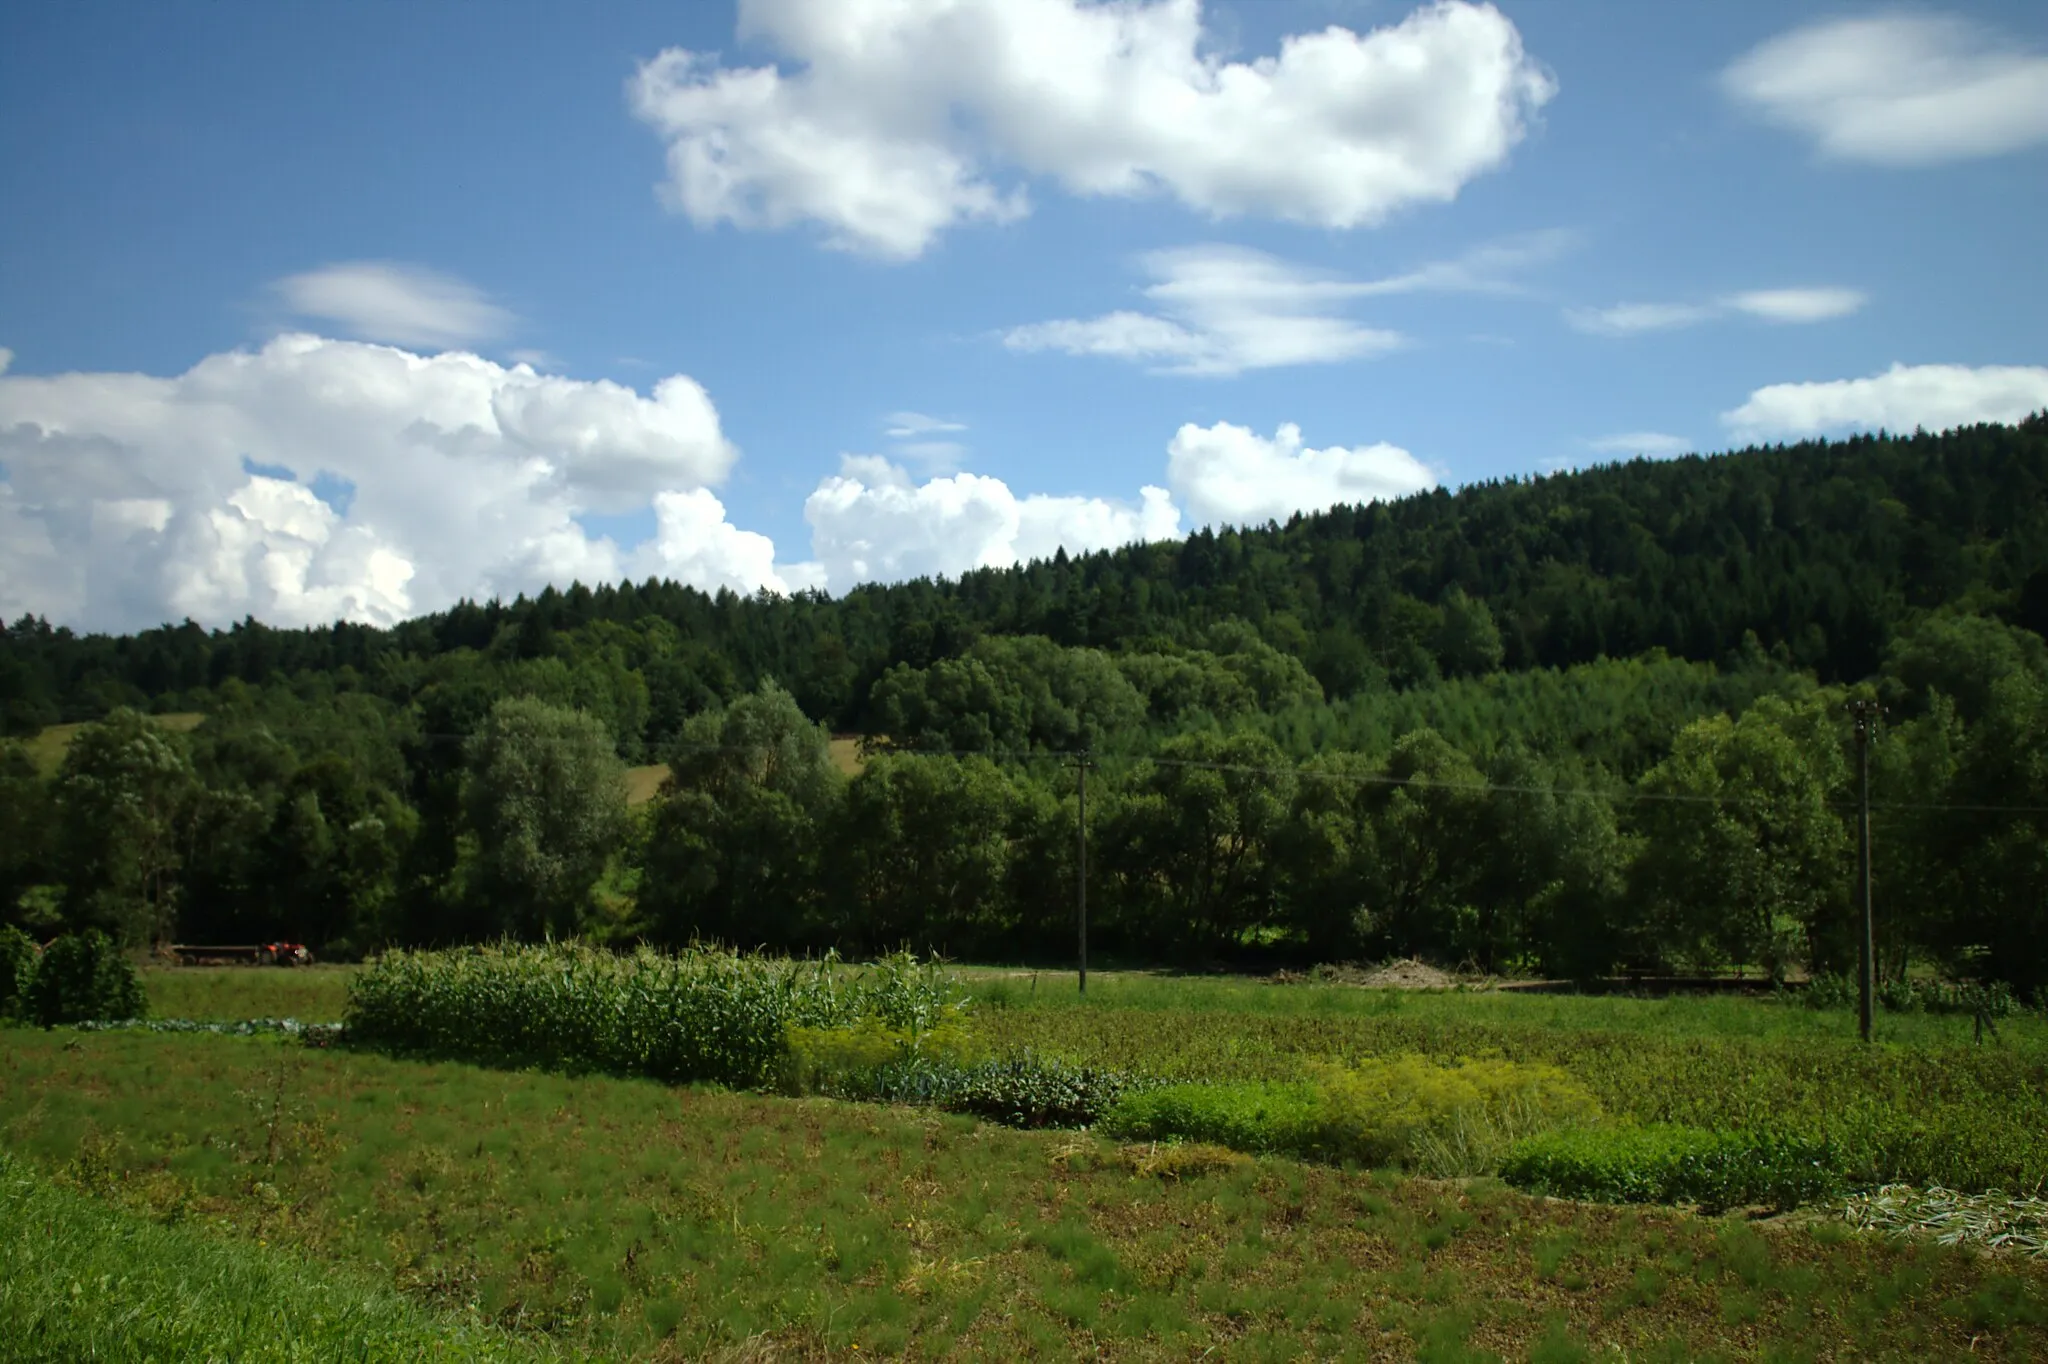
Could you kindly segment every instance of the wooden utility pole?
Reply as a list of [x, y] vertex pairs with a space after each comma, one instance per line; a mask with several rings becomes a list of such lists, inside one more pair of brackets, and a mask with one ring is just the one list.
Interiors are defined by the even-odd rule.
[[1086, 896], [1087, 864], [1086, 789], [1086, 773], [1093, 764], [1090, 752], [1083, 751], [1077, 761], [1077, 837], [1078, 841], [1077, 874], [1078, 977], [1079, 993], [1085, 997], [1087, 977], [1087, 919]]
[[1850, 702], [1848, 707], [1854, 720], [1857, 750], [1859, 789], [1859, 865], [1858, 896], [1860, 908], [1859, 947], [1859, 1028], [1862, 1041], [1869, 1042], [1872, 1034], [1875, 985], [1874, 923], [1872, 893], [1869, 760], [1870, 749], [1883, 709], [1875, 700], [1859, 698]]

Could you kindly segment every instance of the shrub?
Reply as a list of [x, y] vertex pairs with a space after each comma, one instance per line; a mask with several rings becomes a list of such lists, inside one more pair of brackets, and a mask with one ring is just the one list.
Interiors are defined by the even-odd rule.
[[1694, 1204], [1711, 1211], [1756, 1204], [1785, 1209], [1839, 1193], [1843, 1183], [1838, 1155], [1829, 1144], [1764, 1130], [1714, 1131], [1668, 1124], [1637, 1127], [1566, 1129], [1535, 1136], [1518, 1143], [1501, 1166], [1506, 1181], [1530, 1192], [1601, 1201]]
[[[1878, 982], [1875, 1002], [1888, 1012], [1971, 1016], [1980, 1014], [1993, 1019], [2002, 1019], [2025, 1011], [2026, 1006], [2005, 982], [1982, 983], [1897, 979]], [[1800, 998], [1810, 1008], [1826, 1010], [1856, 1008], [1859, 997], [1858, 983], [1848, 973], [1817, 974], [1807, 985]]]
[[109, 1020], [141, 1017], [146, 1011], [146, 998], [136, 971], [112, 940], [95, 928], [82, 933], [62, 935], [45, 949], [21, 990], [26, 1014], [33, 1022], [45, 1027], [91, 1020]]
[[1499, 1059], [1461, 1059], [1448, 1064], [1412, 1054], [1386, 1058], [1368, 1058], [1349, 1068], [1326, 1064], [1314, 1070], [1329, 1112], [1329, 1122], [1356, 1158], [1372, 1164], [1401, 1163], [1442, 1178], [1490, 1173], [1517, 1139], [1552, 1128], [1591, 1122], [1600, 1116], [1600, 1106], [1588, 1089], [1556, 1066]]
[[1219, 1084], [1173, 1084], [1150, 1089], [1123, 1098], [1106, 1116], [1102, 1125], [1109, 1134], [1126, 1140], [1191, 1141], [1224, 1146], [1241, 1151], [1340, 1159], [1352, 1154], [1328, 1128], [1326, 1107], [1314, 1087], [1305, 1083], [1240, 1082]]
[[990, 1061], [962, 1070], [938, 1099], [940, 1107], [1015, 1126], [1029, 1128], [1090, 1126], [1098, 1122], [1139, 1082], [1120, 1072], [1102, 1068], [1071, 1065], [1026, 1054]]
[[1024, 1053], [970, 1063], [918, 1057], [891, 1063], [845, 1079], [835, 1092], [841, 1097], [933, 1106], [1023, 1128], [1084, 1127], [1095, 1124], [1141, 1082], [1121, 1072], [1099, 1067], [1076, 1066]]
[[1116, 1108], [1106, 1124], [1113, 1133], [1134, 1139], [1207, 1141], [1251, 1152], [1282, 1152], [1310, 1158], [1377, 1165], [1402, 1164], [1441, 1178], [1490, 1172], [1517, 1138], [1558, 1125], [1592, 1121], [1601, 1111], [1589, 1091], [1556, 1067], [1492, 1059], [1443, 1062], [1408, 1055], [1365, 1060], [1354, 1067], [1318, 1064], [1305, 1083], [1176, 1084], [1137, 1094]]
[[12, 925], [0, 925], [0, 1019], [18, 1016], [24, 1008], [24, 996], [29, 977], [35, 967], [37, 951], [34, 941], [20, 929]]
[[951, 980], [905, 956], [858, 968], [831, 958], [801, 963], [698, 948], [672, 957], [646, 949], [625, 957], [578, 945], [506, 946], [431, 953], [389, 952], [353, 978], [344, 1017], [348, 1041], [382, 1049], [511, 1064], [535, 1064], [684, 1081], [705, 1080], [740, 1086], [763, 1085], [784, 1075], [790, 1028], [839, 1029], [870, 1020], [882, 1028], [925, 1033], [961, 1016], [966, 1004]]

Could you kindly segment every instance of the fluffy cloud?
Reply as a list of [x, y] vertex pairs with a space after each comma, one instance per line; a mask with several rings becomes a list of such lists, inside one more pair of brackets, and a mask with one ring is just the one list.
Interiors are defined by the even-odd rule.
[[[390, 347], [287, 334], [254, 351], [212, 355], [176, 378], [107, 373], [0, 377], [0, 611], [38, 611], [86, 628], [131, 629], [186, 615], [214, 624], [249, 614], [287, 626], [347, 617], [384, 623], [470, 595], [510, 594], [579, 578], [587, 582], [660, 571], [706, 587], [785, 588], [766, 539], [730, 528], [708, 486], [723, 479], [736, 456], [703, 389], [682, 375], [664, 379], [647, 397], [614, 383], [562, 380], [457, 352], [425, 356]], [[632, 557], [581, 530], [574, 517], [654, 504], [659, 531]]]
[[1144, 487], [1136, 505], [1080, 497], [1016, 496], [1002, 480], [964, 472], [915, 483], [901, 467], [874, 456], [849, 456], [838, 475], [826, 478], [805, 502], [805, 517], [811, 528], [813, 552], [831, 589], [842, 591], [860, 583], [930, 575], [955, 575], [974, 568], [1003, 566], [1053, 555], [1057, 550], [1086, 551], [1179, 535], [1179, 515], [1164, 489]]
[[1918, 166], [2000, 154], [2048, 142], [2048, 55], [2019, 49], [2009, 41], [1955, 17], [1903, 14], [1821, 21], [1771, 39], [1740, 58], [1722, 74], [1724, 91], [1768, 120], [1808, 135], [1826, 155], [1888, 166]]
[[1049, 557], [1062, 548], [1074, 554], [1183, 535], [1181, 504], [1197, 523], [1253, 524], [1334, 505], [1393, 497], [1434, 485], [1436, 477], [1405, 451], [1392, 446], [1304, 449], [1298, 427], [1286, 423], [1270, 439], [1221, 421], [1212, 427], [1183, 425], [1168, 447], [1167, 487], [1144, 486], [1135, 501], [1035, 494], [1019, 498], [1001, 479], [965, 473], [916, 481], [899, 465], [875, 456], [846, 456], [839, 474], [823, 480], [805, 504], [818, 571], [829, 589], [840, 592], [864, 582], [947, 575]]
[[1931, 365], [1909, 366], [1895, 363], [1888, 371], [1872, 377], [1839, 381], [1777, 384], [1755, 390], [1744, 404], [1721, 418], [1739, 437], [1750, 439], [1809, 436], [1847, 429], [1907, 431], [1917, 428], [1937, 430], [1984, 422], [2013, 423], [2048, 407], [2048, 367]]
[[722, 68], [714, 55], [671, 48], [640, 67], [628, 88], [633, 110], [667, 142], [667, 199], [697, 224], [776, 229], [807, 220], [824, 226], [831, 245], [896, 259], [916, 257], [943, 231], [967, 221], [1009, 222], [1029, 212], [1022, 184], [997, 184], [992, 166], [1052, 179], [1075, 195], [1141, 196], [1164, 192], [1211, 216], [1254, 214], [1329, 227], [1369, 226], [1407, 203], [1451, 200], [1469, 179], [1501, 165], [1555, 85], [1524, 53], [1517, 29], [1491, 5], [1439, 0], [1392, 26], [1361, 35], [1337, 26], [1284, 38], [1278, 55], [1228, 63], [1211, 52], [1198, 0], [1148, 0], [1099, 6], [1072, 0], [741, 0], [739, 37], [771, 47], [792, 67]]
[[1245, 427], [1219, 422], [1209, 428], [1183, 424], [1168, 447], [1168, 483], [1197, 523], [1253, 524], [1345, 503], [1359, 503], [1400, 496], [1433, 486], [1437, 477], [1407, 451], [1385, 443], [1356, 447], [1305, 448], [1298, 425], [1283, 423], [1270, 440]]
[[1599, 335], [1626, 336], [1651, 331], [1679, 329], [1736, 313], [1775, 323], [1807, 324], [1854, 314], [1867, 302], [1867, 295], [1858, 290], [1835, 287], [1805, 287], [1739, 292], [1706, 304], [1668, 303], [1626, 303], [1603, 309], [1567, 309], [1566, 319], [1575, 329]]
[[371, 261], [339, 263], [279, 280], [274, 287], [289, 308], [299, 316], [335, 324], [359, 339], [418, 348], [463, 346], [497, 338], [509, 330], [516, 319], [474, 287], [454, 277], [413, 266]]

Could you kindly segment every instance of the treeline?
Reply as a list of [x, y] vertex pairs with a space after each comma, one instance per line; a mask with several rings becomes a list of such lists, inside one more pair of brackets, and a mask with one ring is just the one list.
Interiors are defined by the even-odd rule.
[[[1073, 941], [1077, 756], [1088, 754], [1091, 936], [1102, 952], [1142, 960], [1329, 959], [1398, 954], [1554, 975], [1721, 966], [1836, 969], [1851, 959], [1849, 695], [1878, 695], [1890, 717], [1874, 756], [1880, 931], [1887, 974], [1919, 962], [2036, 991], [2048, 983], [2048, 505], [2048, 418], [2017, 426], [1782, 448], [1472, 488], [1161, 545], [825, 597], [743, 599], [654, 583], [463, 607], [390, 629], [166, 631], [84, 639], [27, 619], [0, 637], [0, 705], [10, 730], [88, 719], [60, 759], [49, 739], [0, 745], [0, 912], [37, 936], [99, 926], [127, 942], [303, 940], [328, 956], [513, 935], [867, 952], [907, 945], [963, 956], [1064, 959]], [[850, 779], [829, 760], [828, 731], [867, 734], [868, 764]], [[629, 807], [626, 768], [659, 763], [660, 794]], [[146, 713], [204, 717], [185, 734]]]
[[[905, 945], [967, 957], [1064, 960], [1074, 944], [1079, 745], [1088, 745], [1089, 906], [1097, 949], [1128, 960], [1335, 959], [1396, 955], [1555, 975], [1725, 967], [1838, 970], [1853, 962], [1854, 777], [1842, 689], [1763, 666], [1745, 675], [1657, 657], [1529, 676], [1521, 688], [1454, 685], [1387, 695], [1387, 709], [1494, 736], [1490, 744], [1457, 743], [1433, 726], [1408, 727], [1386, 744], [1291, 756], [1281, 738], [1291, 727], [1376, 730], [1364, 701], [1243, 711], [1230, 724], [1196, 711], [1165, 727], [1130, 674], [1149, 679], [1158, 663], [1021, 639], [971, 655], [988, 686], [939, 688], [943, 665], [895, 675], [917, 718], [850, 778], [833, 764], [826, 731], [773, 683], [690, 717], [663, 751], [670, 772], [657, 798], [631, 808], [614, 737], [593, 714], [530, 696], [500, 697], [460, 736], [360, 697], [249, 693], [184, 736], [126, 709], [79, 732], [56, 775], [43, 779], [18, 746], [4, 758], [8, 892], [32, 932], [95, 926], [128, 938], [297, 939], [339, 956], [383, 945], [570, 936], [677, 946], [702, 938], [792, 952], [874, 953]], [[1917, 961], [2036, 992], [2048, 975], [2048, 644], [1990, 617], [1944, 612], [1896, 639], [1878, 675], [1853, 690], [1885, 699], [1893, 720], [1872, 754], [1881, 956], [1888, 977]], [[1581, 698], [1583, 730], [1535, 743], [1505, 724], [1526, 691]], [[1122, 730], [1070, 722], [1073, 689], [1132, 709]]]
[[1939, 435], [1861, 437], [1487, 483], [1291, 519], [1286, 525], [1199, 532], [1185, 540], [968, 573], [959, 580], [862, 587], [841, 598], [708, 595], [667, 581], [549, 590], [530, 600], [464, 604], [384, 630], [356, 625], [277, 631], [252, 621], [215, 633], [188, 623], [124, 637], [78, 636], [29, 618], [0, 631], [0, 731], [25, 734], [47, 723], [96, 719], [118, 704], [179, 710], [178, 697], [313, 672], [401, 701], [432, 660], [467, 650], [525, 662], [561, 658], [570, 633], [579, 652], [626, 656], [645, 686], [649, 734], [673, 733], [672, 718], [711, 696], [727, 699], [773, 677], [814, 717], [838, 729], [870, 729], [873, 686], [893, 665], [920, 667], [963, 653], [979, 636], [1043, 636], [1061, 645], [1121, 650], [1151, 639], [1186, 647], [1222, 621], [1240, 619], [1303, 665], [1331, 697], [1507, 668], [1559, 667], [1662, 649], [1675, 656], [1720, 663], [1752, 632], [1778, 661], [1833, 683], [1869, 676], [1893, 637], [1919, 612], [1958, 602], [2038, 631], [2048, 624], [2048, 415], [2013, 426], [1983, 425]]

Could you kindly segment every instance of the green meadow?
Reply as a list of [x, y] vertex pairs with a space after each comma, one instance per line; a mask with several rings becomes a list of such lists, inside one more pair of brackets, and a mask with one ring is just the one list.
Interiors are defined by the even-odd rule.
[[[407, 1340], [471, 1341], [449, 1357], [748, 1358], [958, 1357], [1584, 1359], [2039, 1358], [2048, 1348], [2048, 1264], [2032, 1258], [1858, 1232], [1829, 1205], [1772, 1216], [1536, 1199], [1488, 1178], [1453, 1181], [1068, 1131], [1024, 1132], [922, 1109], [409, 1059], [260, 1038], [14, 1029], [0, 1033], [0, 1148], [6, 1156], [0, 1334], [25, 1321], [62, 1326], [41, 1358], [82, 1357], [77, 1342], [149, 1327], [160, 1359], [212, 1328], [239, 1358], [429, 1357]], [[1405, 992], [1130, 974], [1093, 975], [1083, 1003], [1069, 974], [967, 971], [977, 1028], [1002, 1048], [1211, 1079], [1288, 1077], [1315, 1058], [1410, 1053], [1556, 1060], [1615, 1113], [1723, 1123], [1765, 1104], [1793, 1122], [1864, 1140], [1864, 1158], [1992, 1170], [2009, 1189], [2039, 1175], [2047, 1033], [2036, 1018], [2010, 1019], [1980, 1048], [1948, 1018], [1885, 1018], [1889, 1040], [1865, 1051], [1843, 1015], [1762, 1001], [1596, 999], [1493, 992]], [[338, 1018], [350, 970], [151, 970], [145, 977], [157, 1016]], [[241, 1326], [257, 1272], [300, 1307], [266, 1339]], [[334, 1321], [372, 1323], [387, 1353], [342, 1353]]]

